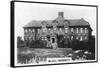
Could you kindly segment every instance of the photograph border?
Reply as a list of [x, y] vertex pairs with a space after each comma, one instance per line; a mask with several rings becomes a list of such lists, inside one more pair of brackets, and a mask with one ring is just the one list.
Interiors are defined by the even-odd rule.
[[[73, 4], [61, 3], [57, 3], [47, 2], [43, 2], [29, 1], [10, 1], [10, 23], [11, 21], [10, 26], [10, 38], [11, 36], [10, 41], [10, 46], [11, 44], [10, 49], [10, 66], [13, 67], [24, 67], [37, 66], [43, 66], [52, 65], [56, 65], [69, 64], [74, 64], [85, 63], [89, 63], [98, 62], [98, 6], [96, 5], [89, 5], [77, 4]], [[92, 7], [96, 7], [96, 40], [95, 38], [96, 42], [97, 45], [95, 46], [97, 47], [96, 52], [97, 52], [96, 55], [97, 56], [94, 61], [81, 62], [77, 62], [73, 63], [74, 62], [68, 63], [60, 63], [52, 64], [48, 64], [34, 65], [30, 65], [20, 66], [16, 66], [15, 63], [15, 54], [14, 54], [15, 52], [15, 48], [14, 43], [15, 45], [14, 40], [15, 40], [14, 36], [15, 38], [15, 33], [14, 28], [15, 30], [15, 24], [14, 26], [15, 22], [13, 21], [15, 21], [14, 17], [15, 19], [15, 12], [14, 14], [15, 6], [15, 2], [29, 3], [33, 3], [46, 4], [60, 5], [66, 5], [77, 6], [81, 6]]]

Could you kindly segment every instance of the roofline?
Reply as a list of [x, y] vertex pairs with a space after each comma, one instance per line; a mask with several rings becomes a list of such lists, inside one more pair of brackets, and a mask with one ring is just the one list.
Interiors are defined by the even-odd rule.
[[[69, 27], [90, 27], [91, 29], [90, 25], [69, 25]], [[42, 26], [34, 26], [36, 27], [32, 26], [34, 27], [22, 27], [25, 28], [42, 28]], [[54, 27], [52, 26], [45, 26], [48, 27]], [[59, 27], [65, 27], [63, 26], [56, 26]]]

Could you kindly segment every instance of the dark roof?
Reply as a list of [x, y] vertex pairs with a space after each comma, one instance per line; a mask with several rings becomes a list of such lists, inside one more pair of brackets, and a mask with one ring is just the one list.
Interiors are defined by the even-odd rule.
[[36, 21], [32, 20], [32, 21], [25, 25], [24, 27], [38, 27], [42, 26], [41, 21]]
[[[56, 19], [52, 20], [45, 20], [46, 22], [46, 26], [53, 26], [54, 25], [53, 22], [54, 20], [59, 22], [58, 23], [57, 25], [60, 26], [64, 26], [64, 23], [63, 23], [65, 20], [69, 22], [70, 26], [89, 26], [89, 23], [82, 18], [80, 19], [65, 19], [61, 17], [57, 17]], [[42, 25], [43, 20], [37, 20], [39, 21], [34, 20], [30, 22], [23, 27], [41, 27]]]
[[80, 19], [75, 19], [69, 20], [70, 24], [70, 26], [87, 26], [85, 25], [89, 26], [90, 24], [82, 18]]

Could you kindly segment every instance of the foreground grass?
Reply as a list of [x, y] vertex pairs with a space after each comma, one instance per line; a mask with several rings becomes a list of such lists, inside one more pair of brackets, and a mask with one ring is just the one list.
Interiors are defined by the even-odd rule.
[[54, 49], [44, 49], [36, 48], [38, 49], [32, 48], [18, 48], [18, 54], [17, 59], [18, 57], [18, 63], [24, 64], [33, 63], [38, 63], [44, 61], [46, 61], [47, 58], [52, 58], [65, 57], [70, 53], [72, 53], [72, 50], [67, 48], [66, 50], [66, 48]]

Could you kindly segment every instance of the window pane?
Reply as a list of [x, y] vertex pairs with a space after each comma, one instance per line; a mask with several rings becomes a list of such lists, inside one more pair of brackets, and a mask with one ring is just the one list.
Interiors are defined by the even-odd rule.
[[85, 28], [85, 33], [87, 33], [87, 28]]
[[33, 30], [32, 28], [32, 32], [35, 32], [34, 28]]
[[65, 33], [68, 33], [68, 28], [65, 28]]
[[81, 28], [81, 33], [83, 33], [83, 28]]
[[76, 27], [76, 33], [80, 32], [79, 31], [78, 27], [77, 29]]
[[84, 40], [83, 39], [82, 35], [80, 38], [80, 41]]
[[71, 28], [71, 32], [74, 32], [74, 30], [75, 29]]
[[25, 29], [26, 34], [27, 33], [27, 29]]

